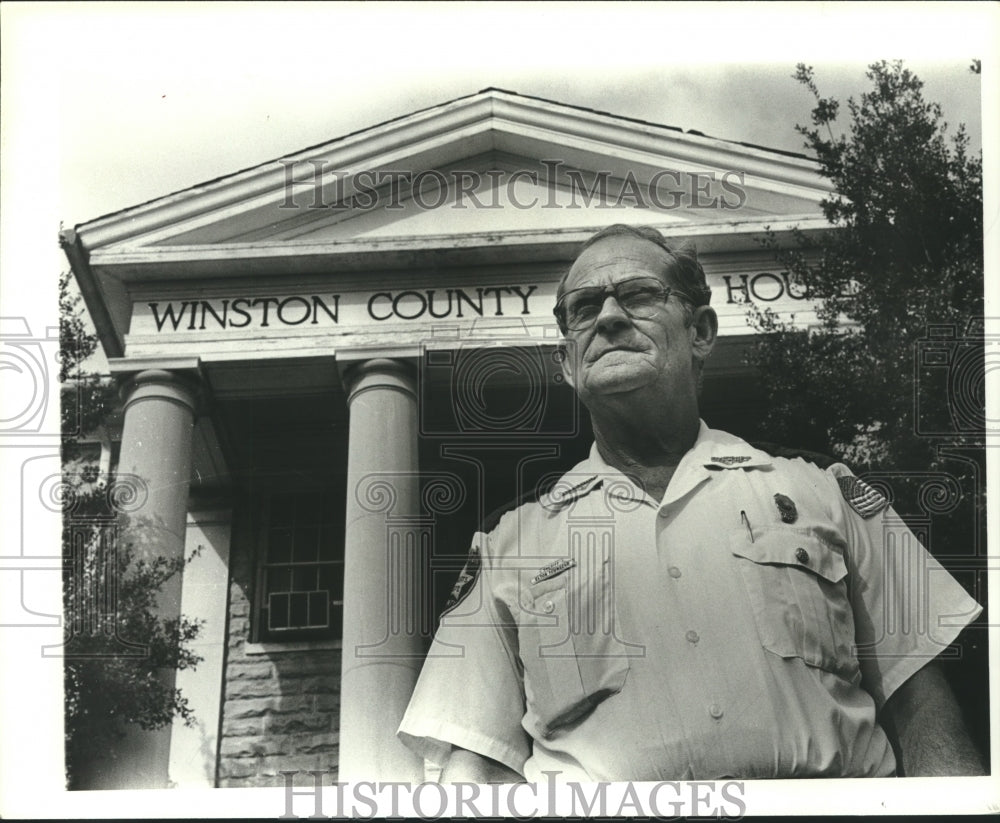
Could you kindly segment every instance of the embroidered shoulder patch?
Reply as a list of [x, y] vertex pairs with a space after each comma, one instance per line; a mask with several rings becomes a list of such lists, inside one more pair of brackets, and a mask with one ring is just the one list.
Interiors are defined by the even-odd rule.
[[730, 466], [748, 462], [753, 458], [750, 456], [742, 455], [734, 456], [729, 455], [725, 456], [712, 456], [711, 461], [720, 464]]
[[481, 567], [481, 558], [478, 545], [473, 545], [470, 549], [468, 558], [458, 578], [449, 595], [443, 614], [453, 609], [467, 597], [479, 575]]
[[870, 518], [888, 506], [888, 501], [886, 497], [869, 485], [855, 476], [841, 476], [836, 479], [843, 495], [847, 502], [855, 512], [865, 519]]

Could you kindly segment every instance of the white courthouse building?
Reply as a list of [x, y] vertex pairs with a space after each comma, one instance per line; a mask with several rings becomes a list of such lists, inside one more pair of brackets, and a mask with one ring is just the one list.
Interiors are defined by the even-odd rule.
[[714, 426], [751, 436], [764, 411], [741, 353], [752, 336], [745, 300], [808, 321], [808, 302], [759, 242], [768, 226], [779, 235], [826, 228], [819, 203], [831, 190], [809, 158], [489, 88], [65, 230], [61, 239], [122, 394], [124, 408], [118, 473], [142, 479], [138, 508], [166, 556], [200, 551], [162, 607], [205, 622], [194, 646], [204, 662], [176, 677], [195, 712], [196, 724], [129, 737], [130, 754], [113, 765], [96, 763], [88, 781], [93, 787], [280, 786], [282, 769], [328, 769], [344, 779], [420, 780], [425, 767], [394, 738], [438, 617], [465, 557], [474, 528], [491, 510], [552, 481], [588, 452], [589, 425], [558, 372], [558, 334], [552, 314], [556, 284], [585, 238], [610, 223], [646, 224], [697, 246], [720, 318], [721, 341], [706, 371], [702, 414]]

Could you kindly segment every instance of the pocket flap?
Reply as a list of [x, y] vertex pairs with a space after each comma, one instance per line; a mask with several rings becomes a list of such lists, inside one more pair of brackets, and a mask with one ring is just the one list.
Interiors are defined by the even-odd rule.
[[841, 550], [811, 531], [791, 529], [771, 529], [755, 533], [753, 543], [745, 533], [731, 535], [730, 546], [732, 553], [756, 563], [796, 567], [814, 574], [834, 584], [846, 577], [848, 570]]

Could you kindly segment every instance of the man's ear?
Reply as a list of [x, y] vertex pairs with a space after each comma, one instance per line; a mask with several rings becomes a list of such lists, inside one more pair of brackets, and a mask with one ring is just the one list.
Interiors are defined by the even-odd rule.
[[566, 382], [572, 389], [576, 389], [575, 369], [574, 365], [576, 361], [574, 344], [570, 341], [564, 340], [559, 346], [556, 351], [556, 355], [559, 361], [562, 373]]
[[715, 310], [708, 306], [699, 306], [694, 311], [691, 326], [694, 330], [694, 337], [692, 343], [694, 356], [703, 361], [707, 359], [713, 350], [718, 334], [718, 318]]

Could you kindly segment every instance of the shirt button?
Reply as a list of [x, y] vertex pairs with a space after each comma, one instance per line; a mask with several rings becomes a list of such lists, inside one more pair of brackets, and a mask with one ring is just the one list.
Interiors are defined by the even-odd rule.
[[553, 601], [549, 600], [543, 604], [543, 609], [546, 614], [550, 614], [554, 611], [555, 607]]
[[688, 641], [693, 644], [697, 643], [701, 639], [697, 632], [692, 630], [687, 632], [685, 636]]
[[668, 574], [673, 578], [681, 578], [682, 574], [681, 570], [675, 566], [670, 566], [668, 569]]
[[724, 713], [722, 708], [717, 704], [711, 704], [708, 709], [709, 713], [713, 718], [718, 719], [722, 717]]
[[795, 550], [795, 557], [797, 561], [803, 564], [808, 564], [809, 560], [809, 554], [804, 548], [800, 547]]
[[660, 509], [658, 513], [659, 517], [664, 519], [669, 517], [670, 515], [669, 511], [665, 509]]

